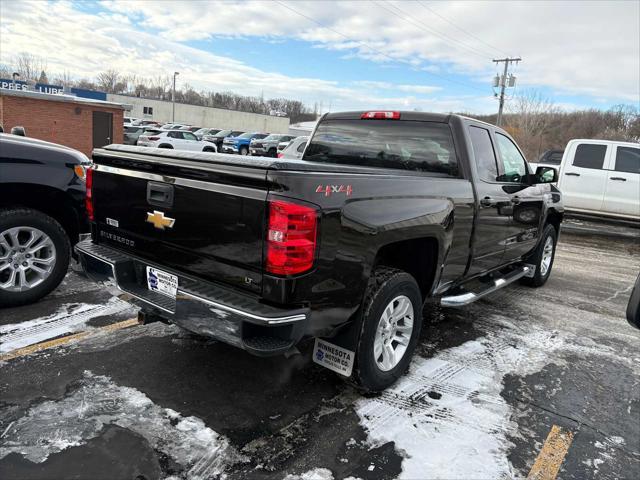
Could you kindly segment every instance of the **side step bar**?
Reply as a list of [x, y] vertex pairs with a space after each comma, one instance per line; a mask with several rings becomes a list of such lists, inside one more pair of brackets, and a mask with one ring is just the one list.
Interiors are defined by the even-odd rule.
[[442, 297], [440, 300], [440, 305], [448, 307], [459, 307], [470, 304], [483, 297], [497, 290], [506, 286], [527, 275], [531, 268], [527, 266], [523, 266], [514, 270], [503, 277], [497, 279], [485, 289], [477, 293], [467, 292], [456, 295]]

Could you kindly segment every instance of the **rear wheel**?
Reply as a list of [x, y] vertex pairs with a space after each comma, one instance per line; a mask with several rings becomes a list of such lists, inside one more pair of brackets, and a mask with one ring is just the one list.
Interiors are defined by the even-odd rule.
[[542, 238], [535, 250], [526, 262], [535, 266], [535, 273], [533, 277], [526, 277], [521, 279], [521, 283], [533, 287], [539, 287], [545, 284], [549, 277], [551, 272], [554, 260], [557, 240], [557, 233], [553, 225], [548, 225], [544, 227]]
[[383, 390], [391, 385], [406, 371], [416, 346], [422, 325], [422, 304], [420, 290], [414, 278], [405, 272], [395, 269], [383, 267], [374, 270], [363, 305], [362, 329], [356, 353], [356, 363], [354, 371], [354, 380], [364, 390], [373, 392]]
[[70, 257], [70, 242], [62, 226], [54, 219], [36, 210], [20, 208], [16, 209], [0, 211], [0, 307], [15, 306], [33, 302], [46, 295], [59, 285], [67, 271]]

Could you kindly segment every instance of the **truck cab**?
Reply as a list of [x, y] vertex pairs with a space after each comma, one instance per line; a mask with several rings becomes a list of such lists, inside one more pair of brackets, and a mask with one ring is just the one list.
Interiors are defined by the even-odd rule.
[[575, 139], [568, 142], [560, 166], [558, 188], [564, 193], [566, 211], [599, 216], [607, 216], [630, 220], [640, 220], [640, 145], [634, 143], [587, 139]]

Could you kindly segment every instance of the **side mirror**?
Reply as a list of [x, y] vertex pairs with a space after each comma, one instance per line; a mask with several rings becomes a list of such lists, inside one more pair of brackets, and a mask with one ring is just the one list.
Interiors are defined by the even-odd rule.
[[536, 168], [535, 177], [535, 183], [554, 183], [558, 181], [558, 172], [556, 168], [544, 166], [540, 166]]

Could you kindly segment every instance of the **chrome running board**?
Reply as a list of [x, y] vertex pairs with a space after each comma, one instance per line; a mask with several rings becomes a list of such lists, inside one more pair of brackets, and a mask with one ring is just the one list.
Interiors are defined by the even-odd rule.
[[531, 270], [529, 266], [522, 266], [510, 272], [504, 276], [493, 281], [488, 287], [481, 291], [476, 293], [472, 292], [467, 292], [456, 295], [442, 297], [440, 300], [440, 305], [448, 307], [458, 307], [470, 304], [483, 297], [504, 287], [529, 274], [530, 270]]

